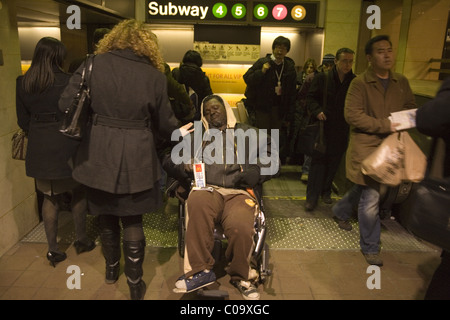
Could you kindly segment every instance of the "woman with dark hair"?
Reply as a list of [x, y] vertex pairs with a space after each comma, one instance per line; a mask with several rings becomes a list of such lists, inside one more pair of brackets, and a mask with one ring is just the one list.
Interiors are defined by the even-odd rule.
[[185, 85], [187, 91], [191, 97], [196, 108], [196, 113], [193, 120], [200, 120], [200, 107], [202, 102], [205, 97], [213, 93], [210, 84], [210, 80], [202, 69], [203, 61], [200, 53], [194, 50], [188, 50], [185, 54], [179, 68], [174, 68], [172, 71], [173, 77], [180, 83]]
[[73, 215], [77, 239], [74, 244], [77, 254], [95, 249], [95, 243], [89, 239], [86, 233], [86, 201], [83, 187], [72, 179], [72, 172], [69, 162], [78, 145], [76, 141], [62, 135], [59, 131], [63, 114], [58, 108], [58, 101], [62, 92], [68, 83], [70, 75], [61, 70], [66, 53], [65, 46], [59, 40], [49, 37], [44, 37], [37, 43], [31, 65], [25, 75], [17, 77], [16, 90], [16, 107], [18, 124], [28, 135], [28, 144], [25, 163], [27, 176], [35, 178], [37, 189], [44, 194], [42, 209], [42, 214], [48, 245], [47, 258], [54, 267], [56, 263], [66, 260], [66, 254], [58, 249], [57, 239], [59, 204], [64, 193], [71, 192], [72, 196], [71, 208]]
[[[143, 229], [143, 214], [153, 212], [162, 205], [162, 196], [160, 191], [161, 167], [157, 151], [160, 142], [169, 141], [172, 133], [177, 127], [177, 121], [170, 106], [167, 90], [167, 81], [164, 74], [164, 63], [158, 46], [156, 37], [148, 24], [131, 19], [120, 22], [99, 43], [93, 65], [90, 84], [92, 120], [75, 156], [73, 178], [86, 186], [89, 213], [99, 217], [100, 234], [106, 267], [105, 283], [112, 284], [118, 280], [120, 268], [121, 248], [120, 244], [122, 235], [123, 252], [125, 263], [124, 270], [132, 300], [143, 300], [146, 290], [146, 285], [142, 278], [146, 241]], [[79, 68], [72, 77], [60, 100], [60, 109], [64, 110], [77, 90], [81, 77]]]

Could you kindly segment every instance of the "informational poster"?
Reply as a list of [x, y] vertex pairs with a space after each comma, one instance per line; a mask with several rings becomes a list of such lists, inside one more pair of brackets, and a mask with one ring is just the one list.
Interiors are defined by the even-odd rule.
[[217, 93], [244, 94], [246, 87], [243, 76], [250, 66], [223, 67], [219, 65], [220, 66], [214, 67], [210, 67], [206, 66], [202, 67], [203, 70], [209, 78], [212, 90]]
[[252, 63], [259, 59], [260, 53], [260, 45], [238, 44], [218, 44], [206, 42], [194, 42], [194, 50], [199, 51], [204, 61], [205, 60], [225, 61], [232, 62], [247, 62]]

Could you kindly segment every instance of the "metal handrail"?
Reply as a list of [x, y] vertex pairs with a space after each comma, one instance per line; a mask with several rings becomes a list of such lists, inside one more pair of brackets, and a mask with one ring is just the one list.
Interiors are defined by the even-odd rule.
[[450, 63], [450, 59], [441, 59], [431, 58], [429, 61], [429, 63], [436, 62]]
[[429, 68], [429, 70], [427, 71], [432, 72], [438, 72], [443, 73], [450, 74], [450, 69], [439, 69]]
[[[450, 69], [443, 69], [429, 68], [428, 71], [431, 72], [438, 72], [443, 73], [450, 74]], [[446, 63], [450, 63], [450, 59], [441, 59], [431, 58], [429, 61], [429, 63], [437, 62]]]

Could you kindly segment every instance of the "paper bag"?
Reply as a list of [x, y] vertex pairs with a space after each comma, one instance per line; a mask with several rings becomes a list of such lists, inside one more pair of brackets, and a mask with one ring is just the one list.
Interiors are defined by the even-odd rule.
[[383, 140], [383, 141], [375, 151], [365, 159], [362, 161], [361, 170], [363, 174], [368, 176], [380, 183], [392, 186], [396, 186], [400, 184], [404, 176], [404, 170], [403, 165], [405, 154], [405, 146], [402, 137], [402, 133], [393, 133]]
[[405, 148], [404, 169], [404, 175], [403, 180], [409, 181], [417, 183], [423, 180], [425, 175], [427, 164], [427, 159], [425, 155], [407, 132], [402, 132], [402, 137]]

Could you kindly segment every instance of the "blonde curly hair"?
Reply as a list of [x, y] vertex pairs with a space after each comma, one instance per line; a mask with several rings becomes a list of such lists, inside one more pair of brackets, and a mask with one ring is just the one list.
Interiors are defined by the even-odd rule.
[[132, 19], [128, 19], [121, 22], [114, 27], [99, 43], [95, 53], [98, 54], [120, 49], [131, 49], [136, 55], [148, 57], [152, 65], [156, 68], [164, 72], [164, 63], [159, 48], [156, 35], [151, 30], [149, 24]]

